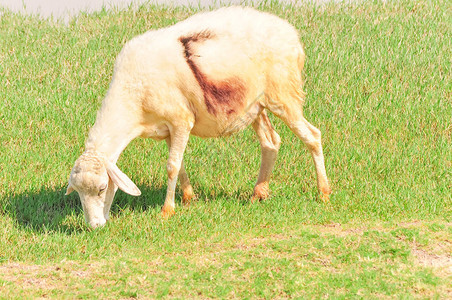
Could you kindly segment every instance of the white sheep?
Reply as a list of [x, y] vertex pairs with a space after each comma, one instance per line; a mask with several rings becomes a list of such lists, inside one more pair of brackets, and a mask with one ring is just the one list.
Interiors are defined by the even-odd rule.
[[318, 188], [322, 199], [327, 202], [331, 192], [325, 170], [320, 131], [305, 120], [302, 113], [304, 98], [301, 73], [305, 59], [297, 31], [287, 22], [273, 15], [242, 7], [229, 7], [210, 12], [197, 14], [168, 28], [147, 32], [129, 41], [118, 55], [111, 84], [86, 143], [86, 150], [76, 161], [71, 173], [66, 194], [76, 190], [80, 197], [86, 220], [93, 228], [104, 224], [109, 217], [109, 212], [114, 195], [118, 188], [131, 195], [141, 195], [140, 189], [115, 165], [119, 155], [129, 143], [138, 136], [160, 140], [165, 139], [169, 148], [167, 193], [161, 214], [166, 217], [173, 215], [175, 211], [174, 197], [177, 177], [180, 181], [183, 193], [182, 203], [189, 203], [193, 196], [193, 190], [183, 166], [183, 156], [190, 134], [205, 138], [229, 135], [242, 129], [251, 124], [259, 139], [262, 151], [262, 157], [260, 171], [251, 201], [266, 199], [269, 194], [269, 180], [280, 144], [280, 138], [273, 128], [265, 110], [269, 110], [281, 119], [306, 145], [311, 153], [316, 167]]

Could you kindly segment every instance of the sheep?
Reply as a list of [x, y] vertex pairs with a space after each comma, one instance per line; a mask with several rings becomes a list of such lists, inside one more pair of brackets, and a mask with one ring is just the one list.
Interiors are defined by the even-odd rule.
[[139, 189], [115, 164], [126, 146], [137, 137], [165, 140], [169, 148], [169, 156], [167, 165], [168, 183], [166, 196], [161, 214], [167, 218], [175, 213], [175, 192], [177, 177], [180, 182], [183, 194], [182, 203], [188, 204], [195, 194], [183, 165], [183, 156], [190, 134], [204, 138], [226, 136], [238, 132], [251, 124], [258, 137], [261, 147], [261, 165], [251, 202], [262, 200], [269, 196], [269, 178], [275, 163], [281, 140], [271, 124], [266, 112], [268, 110], [278, 117], [305, 143], [313, 158], [317, 175], [317, 183], [321, 199], [328, 202], [331, 191], [326, 174], [321, 139], [321, 132], [303, 117], [302, 108], [305, 97], [301, 73], [306, 58], [296, 29], [286, 21], [275, 16], [247, 7], [235, 6], [197, 14], [170, 27], [149, 31], [127, 42], [116, 59], [111, 83], [85, 145], [85, 151], [76, 161], [70, 175], [66, 195], [76, 190], [79, 194], [87, 223], [94, 228], [104, 225], [109, 218], [109, 211], [115, 194], [118, 188], [128, 194], [136, 196], [141, 194]]

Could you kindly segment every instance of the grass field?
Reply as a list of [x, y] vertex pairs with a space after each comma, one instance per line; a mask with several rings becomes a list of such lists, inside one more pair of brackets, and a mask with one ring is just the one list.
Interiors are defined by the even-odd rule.
[[198, 298], [452, 298], [452, 10], [449, 1], [408, 1], [397, 1], [293, 7], [267, 2], [258, 7], [287, 19], [298, 29], [308, 59], [304, 73], [306, 96], [305, 117], [322, 131], [327, 171], [334, 191], [329, 205], [317, 200], [314, 167], [307, 149], [282, 122], [270, 116], [283, 141], [270, 186], [272, 190], [270, 199], [253, 205], [248, 202], [259, 170], [260, 146], [251, 128], [229, 138], [210, 140], [191, 138], [185, 156], [185, 165], [198, 198], [190, 207], [180, 206], [180, 191], [176, 215], [168, 220], [161, 219], [160, 212], [166, 190], [166, 160], [168, 152], [165, 143], [139, 139], [131, 142], [117, 164], [141, 189], [142, 195], [136, 198], [118, 191], [112, 209], [112, 218], [103, 229], [88, 231], [77, 194], [64, 196], [68, 176], [75, 160], [83, 152], [85, 139], [110, 81], [115, 57], [128, 39], [149, 29], [168, 26], [195, 13], [197, 9], [146, 6], [133, 10], [82, 15], [67, 25], [4, 12], [0, 20], [0, 298], [153, 298], [157, 297]]

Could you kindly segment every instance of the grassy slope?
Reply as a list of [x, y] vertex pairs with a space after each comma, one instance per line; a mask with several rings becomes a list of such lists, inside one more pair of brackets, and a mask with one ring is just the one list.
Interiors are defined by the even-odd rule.
[[[259, 146], [251, 129], [227, 139], [211, 140], [191, 139], [185, 156], [186, 166], [199, 200], [190, 208], [178, 207], [178, 215], [167, 221], [160, 220], [159, 213], [165, 191], [166, 145], [152, 141], [136, 140], [124, 152], [118, 164], [141, 188], [143, 196], [134, 198], [118, 192], [113, 209], [113, 220], [103, 230], [86, 231], [77, 195], [63, 196], [70, 168], [83, 149], [84, 140], [110, 80], [115, 56], [128, 39], [151, 28], [167, 26], [192, 14], [189, 10], [142, 6], [140, 10], [82, 16], [67, 26], [6, 13], [0, 19], [0, 261], [5, 262], [0, 271], [0, 290], [5, 295], [102, 296], [195, 296], [208, 297], [345, 296], [357, 295], [378, 297], [386, 295], [443, 296], [450, 292], [450, 276], [452, 180], [451, 10], [445, 1], [395, 1], [385, 4], [329, 5], [322, 9], [311, 7], [293, 8], [270, 4], [260, 7], [285, 18], [297, 27], [308, 57], [305, 71], [307, 98], [305, 112], [307, 119], [322, 130], [328, 171], [334, 192], [329, 205], [315, 201], [316, 191], [313, 163], [302, 143], [277, 119], [272, 120], [283, 141], [271, 184], [272, 197], [258, 206], [247, 203], [257, 176], [260, 158]], [[27, 287], [28, 278], [38, 283]], [[69, 289], [60, 289], [65, 285], [74, 285]]]

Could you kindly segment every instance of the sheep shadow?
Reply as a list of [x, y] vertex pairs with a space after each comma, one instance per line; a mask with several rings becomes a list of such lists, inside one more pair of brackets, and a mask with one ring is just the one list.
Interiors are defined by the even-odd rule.
[[[6, 197], [6, 204], [4, 210], [6, 214], [15, 219], [19, 227], [25, 230], [29, 230], [40, 233], [49, 232], [56, 232], [68, 234], [77, 233], [89, 229], [84, 223], [79, 226], [66, 222], [65, 219], [69, 216], [83, 219], [83, 213], [78, 194], [75, 192], [66, 197], [66, 187], [63, 187], [55, 189], [44, 189]], [[120, 215], [122, 210], [126, 209], [139, 212], [162, 207], [166, 193], [166, 186], [155, 187], [149, 186], [138, 186], [143, 194], [137, 198], [126, 194], [118, 190], [115, 196], [113, 204], [111, 208], [111, 214], [116, 215]], [[253, 190], [245, 190], [237, 189], [233, 191], [226, 191], [221, 189], [214, 191], [210, 190], [208, 187], [196, 186], [195, 191], [196, 198], [193, 200], [199, 202], [209, 201], [214, 198], [229, 198], [234, 199], [243, 205], [249, 204], [248, 200], [251, 196]], [[179, 188], [176, 193], [176, 205], [180, 205], [182, 195]]]
[[[19, 227], [23, 229], [41, 233], [48, 232], [57, 232], [69, 234], [83, 231], [87, 229], [82, 226], [69, 225], [65, 220], [69, 215], [75, 218], [83, 217], [83, 213], [81, 204], [78, 194], [75, 192], [68, 196], [65, 195], [66, 187], [54, 189], [44, 189], [37, 191], [32, 191], [18, 195], [10, 195], [6, 197], [6, 203], [4, 206], [4, 212], [16, 221]], [[111, 214], [120, 214], [122, 209], [127, 208], [132, 211], [142, 211], [159, 207], [163, 204], [163, 200], [166, 192], [166, 187], [160, 187], [138, 186], [143, 194], [139, 197], [132, 197], [120, 191], [117, 192], [111, 209]]]

